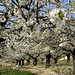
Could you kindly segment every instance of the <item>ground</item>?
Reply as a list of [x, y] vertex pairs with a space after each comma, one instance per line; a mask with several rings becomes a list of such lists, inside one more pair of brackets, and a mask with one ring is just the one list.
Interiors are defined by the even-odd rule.
[[[17, 68], [16, 69], [19, 69], [20, 71], [29, 71], [33, 73], [39, 74], [38, 75], [74, 75], [72, 74], [72, 70], [73, 70], [72, 67], [73, 64], [72, 64], [72, 60], [70, 60], [70, 62], [68, 63], [66, 62], [66, 60], [59, 60], [57, 64], [54, 64], [54, 61], [51, 61], [51, 66], [48, 69], [45, 69], [45, 62], [42, 63], [38, 62], [38, 65], [37, 66], [33, 66], [32, 63], [29, 65], [28, 66], [25, 66], [25, 65], [23, 67], [20, 66]], [[15, 67], [15, 65], [11, 63], [3, 63], [3, 62], [0, 62], [0, 70], [4, 69], [3, 70], [5, 69], [6, 71], [7, 69], [10, 70], [10, 69], [13, 69], [13, 67]], [[14, 69], [15, 69], [15, 68]]]

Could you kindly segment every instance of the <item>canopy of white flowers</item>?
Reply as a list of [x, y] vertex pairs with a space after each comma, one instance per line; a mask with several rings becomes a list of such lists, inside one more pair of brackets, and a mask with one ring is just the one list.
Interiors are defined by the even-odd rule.
[[[10, 56], [12, 59], [16, 59], [25, 58], [25, 53], [28, 53], [34, 55], [32, 56], [37, 56], [37, 54], [41, 54], [43, 53], [47, 54], [47, 50], [48, 51], [54, 52], [52, 50], [60, 46], [67, 44], [67, 43], [67, 40], [73, 42], [71, 41], [75, 41], [75, 34], [74, 36], [75, 30], [75, 25], [70, 23], [65, 23], [70, 20], [68, 16], [73, 15], [75, 11], [72, 5], [72, 2], [71, 2], [64, 4], [63, 5], [63, 0], [31, 0], [0, 0], [0, 5], [5, 8], [2, 10], [0, 10], [1, 11], [0, 18], [0, 30], [1, 34], [0, 37], [3, 37], [5, 40], [5, 44], [7, 48], [8, 49], [0, 49], [3, 51], [7, 50], [6, 55]], [[4, 25], [3, 27], [4, 23], [6, 23], [5, 26]], [[62, 43], [64, 41], [66, 41], [66, 42]], [[4, 14], [9, 13], [6, 15]], [[64, 33], [61, 35], [59, 34]], [[64, 29], [66, 28], [67, 30]], [[73, 44], [75, 44], [74, 42]], [[75, 23], [75, 20], [74, 21]], [[7, 29], [4, 29], [5, 28]], [[68, 39], [65, 39], [66, 38]]]

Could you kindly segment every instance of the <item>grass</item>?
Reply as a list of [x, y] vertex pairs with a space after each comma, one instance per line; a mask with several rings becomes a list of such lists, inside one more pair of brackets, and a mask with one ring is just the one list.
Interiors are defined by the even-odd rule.
[[[72, 73], [70, 74], [71, 73], [65, 74], [66, 73], [69, 71], [71, 72], [73, 69], [72, 70], [73, 66], [73, 62], [71, 58], [70, 62], [66, 63], [68, 62], [65, 60], [58, 60], [58, 63], [56, 65], [52, 59], [50, 63], [51, 63], [51, 65], [48, 69], [48, 70], [56, 72], [58, 75], [61, 75], [62, 72], [64, 75], [74, 75]], [[1, 72], [2, 74], [0, 75], [38, 75], [34, 73], [37, 73], [35, 72], [33, 73], [27, 70], [26, 71], [14, 70], [1, 70]], [[38, 62], [37, 66], [35, 67], [39, 67], [37, 68], [41, 69], [39, 68], [44, 69], [45, 67], [45, 61], [44, 63]], [[7, 69], [11, 69], [13, 67], [9, 66], [4, 66], [0, 65], [0, 68], [4, 68], [3, 67]], [[28, 64], [29, 67], [33, 67], [33, 66], [32, 62], [29, 66]], [[25, 66], [24, 66], [20, 68], [25, 68]], [[35, 71], [35, 70], [34, 69], [34, 71]]]
[[[52, 59], [50, 63], [51, 65], [51, 67], [64, 66], [73, 66], [73, 63], [71, 59], [70, 62], [66, 63], [68, 62], [65, 60], [58, 60], [58, 64], [57, 62], [56, 65]], [[36, 65], [40, 67], [40, 68], [44, 68], [45, 66], [45, 61], [44, 63], [40, 63], [40, 62]], [[32, 65], [33, 65], [33, 64], [32, 63]]]
[[[55, 71], [57, 74], [60, 75], [62, 72], [64, 75], [74, 75], [72, 74], [73, 62], [71, 58], [70, 62], [67, 62], [66, 60], [59, 60], [57, 64], [54, 64], [53, 62], [51, 62], [53, 68], [52, 70]], [[67, 72], [68, 74], [66, 74]], [[71, 73], [71, 74], [69, 74], [69, 73]], [[69, 69], [71, 69], [69, 70]], [[70, 72], [68, 73], [68, 72]]]
[[45, 68], [45, 62], [43, 63], [39, 63], [36, 65], [40, 68]]
[[0, 75], [38, 75], [29, 71], [25, 71], [15, 70], [1, 70], [0, 72], [1, 74]]
[[58, 63], [54, 64], [56, 63], [51, 62], [52, 65], [57, 66], [72, 66], [73, 64], [72, 65], [72, 60], [69, 61], [71, 62], [67, 62], [66, 60], [59, 60]]
[[5, 69], [12, 69], [12, 66], [0, 66], [0, 70]]
[[[48, 69], [51, 71], [53, 71], [57, 73], [58, 75], [62, 75], [60, 74], [62, 73], [65, 75], [74, 75], [72, 73], [70, 74], [64, 74], [65, 73], [69, 72], [68, 71], [72, 72], [73, 64], [73, 62], [71, 58], [69, 63], [68, 61], [67, 63], [67, 60], [58, 60], [58, 64], [57, 62], [56, 65], [52, 59], [50, 63], [51, 63], [51, 65]], [[43, 63], [38, 63], [37, 67], [38, 66], [40, 68], [45, 68], [45, 62]], [[70, 69], [71, 70], [69, 70], [69, 69]]]
[[1, 67], [2, 67], [1, 63], [0, 66]]

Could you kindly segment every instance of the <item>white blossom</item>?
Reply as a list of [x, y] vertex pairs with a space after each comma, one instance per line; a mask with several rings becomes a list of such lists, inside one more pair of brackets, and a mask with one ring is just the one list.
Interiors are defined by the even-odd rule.
[[5, 22], [6, 20], [6, 18], [2, 17], [1, 20], [1, 22]]
[[67, 20], [66, 16], [66, 12], [62, 9], [58, 8], [54, 9], [52, 9], [49, 13], [49, 17], [51, 22], [57, 26], [58, 26], [61, 25], [59, 26], [65, 25], [65, 20]]
[[58, 45], [61, 46], [59, 47], [66, 46], [68, 42], [64, 42]]

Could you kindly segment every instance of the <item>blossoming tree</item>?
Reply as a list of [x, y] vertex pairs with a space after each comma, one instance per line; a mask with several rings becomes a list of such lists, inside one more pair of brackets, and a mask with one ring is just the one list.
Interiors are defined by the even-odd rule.
[[[14, 59], [20, 59], [24, 57], [26, 51], [30, 51], [31, 49], [31, 55], [34, 52], [35, 55], [38, 52], [39, 48], [43, 51], [44, 48], [47, 53], [46, 56], [46, 66], [48, 67], [50, 66], [49, 62], [50, 63], [51, 52], [54, 47], [58, 47], [62, 45], [58, 43], [61, 43], [60, 38], [68, 37], [67, 38], [72, 41], [69, 44], [72, 46], [71, 49], [67, 48], [70, 50], [73, 50], [72, 53], [74, 61], [75, 61], [75, 45], [74, 40], [75, 42], [74, 35], [75, 29], [74, 29], [70, 28], [71, 29], [72, 29], [73, 33], [72, 32], [73, 38], [69, 33], [70, 31], [68, 30], [69, 32], [65, 34], [62, 34], [63, 29], [71, 27], [73, 27], [69, 24], [71, 23], [67, 23], [66, 25], [66, 19], [68, 21], [69, 18], [66, 17], [72, 14], [74, 14], [75, 10], [74, 9], [74, 5], [72, 9], [72, 2], [69, 0], [69, 2], [65, 3], [64, 2], [66, 1], [60, 0], [62, 1], [58, 0], [27, 0], [0, 0], [0, 6], [4, 7], [4, 9], [2, 10], [0, 10], [1, 11], [0, 18], [1, 37], [3, 40], [3, 41], [0, 40], [2, 42], [5, 40], [6, 47], [8, 48], [8, 54]], [[39, 47], [37, 47], [40, 43], [41, 41], [42, 45]], [[75, 62], [74, 64], [74, 72], [75, 70]], [[71, 9], [67, 7], [71, 6]], [[35, 45], [32, 45], [33, 43]], [[32, 50], [33, 48], [34, 50], [34, 51]], [[67, 42], [66, 43], [68, 46]], [[52, 9], [51, 7], [52, 5]], [[5, 31], [2, 31], [3, 30]], [[32, 49], [31, 47], [32, 46]], [[27, 53], [28, 55], [28, 52]], [[68, 26], [67, 25], [68, 24]]]

